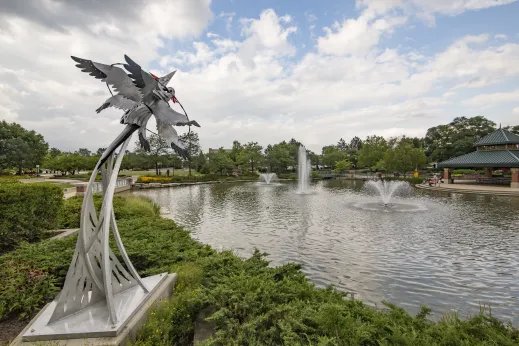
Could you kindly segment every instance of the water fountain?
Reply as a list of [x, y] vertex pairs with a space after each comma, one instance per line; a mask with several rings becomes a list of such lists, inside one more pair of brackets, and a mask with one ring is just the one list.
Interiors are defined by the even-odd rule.
[[374, 191], [378, 193], [382, 202], [386, 208], [389, 204], [389, 203], [393, 195], [397, 192], [403, 193], [404, 192], [409, 193], [411, 188], [410, 184], [406, 182], [402, 181], [387, 181], [379, 180], [375, 181], [371, 180], [366, 182], [365, 187], [367, 191]]
[[278, 178], [276, 174], [277, 173], [263, 173], [265, 174], [260, 174], [260, 178], [263, 182], [267, 184], [271, 184], [271, 182], [277, 180]]
[[298, 149], [298, 193], [303, 194], [309, 192], [309, 186], [311, 167], [310, 161], [307, 156], [306, 148], [301, 144]]
[[365, 183], [364, 188], [367, 193], [378, 195], [382, 203], [378, 202], [377, 203], [364, 201], [354, 204], [355, 207], [367, 210], [371, 210], [383, 212], [406, 212], [423, 211], [428, 209], [421, 203], [417, 203], [416, 200], [404, 202], [392, 202], [392, 199], [397, 196], [407, 196], [412, 194], [412, 188], [409, 183], [402, 181], [396, 181], [370, 180]]

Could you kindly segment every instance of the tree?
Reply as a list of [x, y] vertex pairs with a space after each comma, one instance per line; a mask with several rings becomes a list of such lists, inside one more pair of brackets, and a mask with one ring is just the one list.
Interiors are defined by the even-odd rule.
[[367, 167], [373, 170], [378, 162], [383, 159], [388, 147], [387, 141], [383, 137], [379, 136], [368, 136], [362, 145], [361, 149], [359, 150], [358, 165], [360, 167]]
[[234, 167], [234, 163], [227, 152], [221, 147], [218, 151], [209, 154], [209, 166], [212, 172], [219, 172], [222, 176], [226, 172], [231, 171]]
[[232, 147], [231, 152], [229, 155], [235, 164], [236, 167], [238, 167], [240, 163], [239, 161], [239, 157], [243, 150], [243, 147], [239, 141], [235, 140], [234, 139]]
[[254, 163], [258, 164], [263, 158], [262, 150], [263, 150], [262, 146], [255, 142], [249, 142], [243, 146], [243, 150], [241, 152], [238, 157], [238, 161], [241, 163], [250, 163], [251, 172], [254, 172]]
[[198, 155], [194, 158], [193, 163], [194, 167], [196, 171], [200, 172], [206, 163], [207, 161], [206, 154], [205, 156], [201, 150]]
[[347, 158], [343, 159], [343, 160], [336, 162], [334, 171], [338, 173], [343, 173], [347, 170], [351, 168], [352, 164]]
[[54, 158], [60, 154], [62, 152], [58, 149], [53, 147], [53, 148], [50, 149], [49, 152], [50, 157]]
[[337, 161], [338, 162], [346, 159], [346, 153], [341, 151], [335, 146], [328, 146], [323, 148], [323, 152], [322, 161], [325, 166], [330, 166], [333, 170], [336, 166]]
[[44, 140], [43, 136], [31, 130], [26, 130], [21, 125], [14, 123], [8, 123], [3, 120], [0, 124], [0, 171], [4, 169], [17, 167], [19, 175], [25, 167], [33, 169], [37, 165], [42, 163], [48, 151], [48, 145]]
[[91, 156], [92, 154], [89, 149], [83, 148], [79, 148], [77, 152], [78, 154], [82, 156], [87, 157]]
[[453, 157], [469, 153], [474, 151], [473, 144], [479, 139], [496, 130], [495, 123], [482, 116], [476, 116], [471, 118], [461, 117], [457, 117], [450, 123], [446, 125], [439, 125], [428, 129], [424, 141], [426, 154], [430, 161], [443, 161]]
[[[273, 145], [269, 145], [265, 151], [266, 155], [266, 161], [270, 168], [270, 171], [285, 172], [288, 166], [294, 166], [297, 162], [295, 158], [297, 154], [294, 155], [292, 152], [294, 144], [293, 146], [283, 141], [281, 143]], [[297, 152], [297, 146], [296, 148], [296, 154]]]
[[154, 167], [156, 172], [156, 176], [160, 174], [159, 169], [159, 163], [164, 164], [167, 160], [167, 158], [171, 151], [171, 149], [167, 142], [156, 134], [151, 134], [148, 139], [150, 146], [150, 151], [148, 152], [140, 147], [140, 141], [135, 141], [136, 147], [135, 153], [139, 155], [145, 159], [147, 168]]
[[508, 131], [519, 135], [519, 125], [515, 125], [517, 126], [507, 126], [503, 128], [503, 129]]
[[387, 150], [384, 156], [383, 165], [387, 171], [405, 173], [419, 168], [428, 161], [422, 148], [414, 148], [408, 141], [402, 141], [395, 147]]
[[355, 136], [355, 138], [354, 136], [350, 142], [349, 147], [351, 149], [357, 150], [357, 151], [361, 149], [363, 143], [361, 139], [359, 137]]
[[311, 161], [311, 164], [316, 166], [320, 164], [320, 156], [316, 154], [312, 151], [311, 150], [307, 150], [307, 154]]
[[71, 153], [65, 152], [60, 154], [53, 158], [51, 158], [45, 161], [46, 168], [51, 168], [49, 169], [60, 171], [63, 173], [69, 173], [73, 175], [75, 174], [77, 170], [83, 168], [85, 165], [85, 158], [77, 153]]
[[347, 144], [343, 138], [342, 139], [341, 137], [336, 146], [338, 150], [342, 152], [346, 152], [349, 148], [348, 144]]
[[[96, 155], [101, 156], [104, 152], [106, 149], [107, 148], [103, 148], [101, 147], [97, 149], [96, 154]], [[140, 147], [140, 142], [138, 142], [136, 143], [137, 147]]]
[[348, 159], [355, 168], [357, 167], [358, 163], [359, 150], [350, 148], [346, 151], [346, 155]]
[[200, 152], [201, 148], [199, 141], [199, 137], [197, 133], [193, 131], [188, 132], [183, 134], [178, 138], [184, 145], [187, 151], [188, 155], [186, 161], [188, 164], [189, 176], [191, 176], [193, 158]]

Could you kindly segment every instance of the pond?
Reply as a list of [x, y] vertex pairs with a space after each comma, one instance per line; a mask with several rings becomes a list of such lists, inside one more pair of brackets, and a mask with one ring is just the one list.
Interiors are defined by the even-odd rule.
[[232, 249], [241, 256], [250, 257], [255, 247], [268, 254], [273, 265], [293, 262], [301, 264], [305, 273], [319, 286], [333, 285], [374, 306], [380, 306], [382, 301], [392, 302], [415, 314], [423, 303], [434, 310], [433, 318], [449, 312], [459, 311], [460, 316], [477, 313], [483, 304], [490, 304], [493, 314], [507, 322], [519, 323], [519, 239], [518, 234], [519, 198], [470, 195], [413, 190], [410, 196], [392, 198], [399, 208], [382, 208], [378, 197], [368, 194], [361, 181], [333, 181], [315, 182], [311, 187], [312, 194], [296, 194], [296, 183], [265, 184], [254, 183], [215, 184], [145, 190], [139, 190], [133, 193], [148, 196], [161, 205], [169, 217], [192, 231], [193, 237], [218, 249]]

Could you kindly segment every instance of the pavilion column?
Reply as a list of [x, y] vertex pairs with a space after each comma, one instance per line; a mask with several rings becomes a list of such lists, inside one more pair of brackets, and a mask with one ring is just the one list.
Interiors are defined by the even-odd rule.
[[511, 168], [511, 188], [519, 188], [519, 168]]
[[444, 168], [444, 177], [443, 175], [444, 184], [451, 184], [453, 183], [452, 176], [452, 169], [448, 168]]
[[485, 168], [484, 169], [484, 176], [490, 178], [492, 177], [493, 169], [492, 167], [487, 167]]

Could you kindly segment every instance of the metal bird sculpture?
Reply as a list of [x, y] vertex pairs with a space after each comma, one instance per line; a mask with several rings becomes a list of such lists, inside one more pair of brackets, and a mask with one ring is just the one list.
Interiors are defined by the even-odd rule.
[[[146, 136], [146, 125], [151, 116], [155, 115], [158, 133], [181, 157], [187, 158], [188, 153], [178, 136], [173, 126], [200, 126], [197, 122], [188, 118], [186, 114], [178, 113], [170, 107], [169, 101], [178, 102], [175, 96], [175, 90], [167, 85], [176, 71], [170, 73], [160, 78], [144, 70], [125, 54], [125, 64], [117, 64], [107, 65], [72, 56], [73, 60], [77, 62], [76, 66], [90, 75], [113, 87], [116, 92], [101, 105], [96, 111], [98, 113], [109, 107], [117, 108], [125, 111], [120, 123], [128, 125], [102, 156], [100, 163], [101, 166], [121, 143], [138, 130], [139, 142], [144, 149], [150, 151], [150, 146]], [[129, 75], [123, 69], [115, 65], [123, 65]]]

